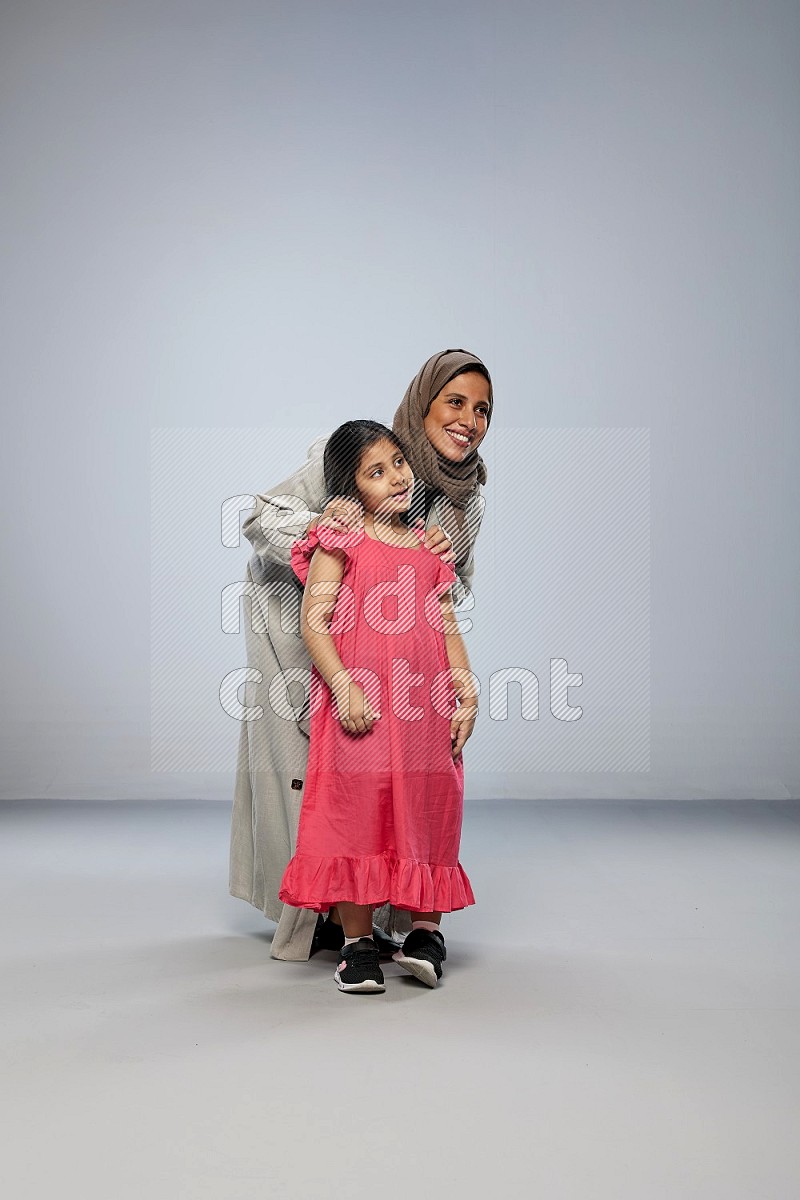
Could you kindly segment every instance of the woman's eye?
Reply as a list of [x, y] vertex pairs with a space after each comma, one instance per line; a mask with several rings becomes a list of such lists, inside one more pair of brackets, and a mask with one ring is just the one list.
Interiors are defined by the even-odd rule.
[[[488, 406], [481, 405], [476, 411], [483, 416], [488, 416]], [[449, 401], [452, 404], [459, 407], [463, 402], [457, 397], [451, 397]]]

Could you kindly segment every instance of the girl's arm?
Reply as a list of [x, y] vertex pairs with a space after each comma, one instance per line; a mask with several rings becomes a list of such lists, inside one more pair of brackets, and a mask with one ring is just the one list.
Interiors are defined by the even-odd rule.
[[451, 719], [452, 755], [454, 759], [459, 755], [463, 746], [473, 731], [478, 711], [478, 681], [472, 672], [464, 640], [458, 629], [451, 592], [449, 588], [440, 598], [446, 649], [451, 670], [453, 684], [459, 706]]
[[451, 588], [440, 596], [440, 602], [448, 661], [453, 672], [453, 682], [456, 694], [461, 704], [478, 706], [478, 682], [471, 669], [465, 643], [462, 636], [458, 630]]
[[345, 555], [343, 551], [329, 551], [318, 545], [312, 556], [301, 603], [300, 622], [302, 637], [311, 658], [327, 685], [331, 688], [334, 676], [341, 673], [347, 674], [332, 638], [329, 627], [344, 572]]
[[379, 714], [373, 712], [362, 689], [352, 678], [342, 662], [331, 635], [329, 626], [340, 588], [344, 571], [345, 553], [339, 550], [327, 550], [319, 545], [313, 553], [304, 589], [300, 615], [300, 626], [303, 639], [313, 663], [334, 695], [338, 712], [343, 725], [351, 732], [368, 732]]

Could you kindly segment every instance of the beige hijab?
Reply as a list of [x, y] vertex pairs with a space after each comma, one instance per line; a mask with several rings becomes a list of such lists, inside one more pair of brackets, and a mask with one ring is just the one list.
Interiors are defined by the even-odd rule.
[[[423, 422], [433, 399], [452, 378], [474, 363], [486, 369], [479, 357], [463, 349], [448, 349], [429, 358], [411, 382], [394, 416], [392, 429], [406, 444], [415, 479], [410, 516], [411, 520], [420, 515], [425, 517], [434, 494], [442, 493], [450, 499], [459, 530], [463, 526], [466, 508], [472, 493], [488, 479], [485, 463], [475, 448], [459, 463], [453, 462], [438, 453], [425, 434]], [[491, 419], [493, 404], [492, 384], [489, 379], [489, 411], [487, 417], [487, 430]], [[454, 531], [449, 531], [452, 540]]]

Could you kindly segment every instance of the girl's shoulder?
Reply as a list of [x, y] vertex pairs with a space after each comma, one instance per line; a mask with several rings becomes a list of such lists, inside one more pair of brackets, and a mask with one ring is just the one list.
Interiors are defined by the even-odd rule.
[[313, 556], [318, 547], [328, 551], [340, 551], [344, 553], [347, 564], [357, 556], [359, 547], [363, 545], [366, 536], [362, 525], [349, 530], [340, 530], [318, 521], [312, 529], [302, 537], [295, 540], [291, 548], [290, 565], [301, 582], [305, 585]]

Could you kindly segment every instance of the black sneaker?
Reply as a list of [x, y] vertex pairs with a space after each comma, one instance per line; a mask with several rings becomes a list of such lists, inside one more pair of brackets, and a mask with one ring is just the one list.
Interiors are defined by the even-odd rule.
[[368, 993], [385, 991], [384, 977], [380, 967], [378, 950], [370, 937], [364, 937], [344, 947], [341, 959], [334, 976], [340, 990], [348, 992], [361, 992]]
[[423, 929], [414, 929], [408, 934], [401, 949], [392, 956], [397, 963], [429, 987], [435, 987], [442, 974], [442, 963], [446, 958], [446, 949], [443, 935], [438, 930], [434, 932]]
[[345, 935], [342, 927], [331, 920], [329, 916], [325, 919], [319, 914], [310, 952], [310, 957], [321, 950], [330, 950], [338, 953], [343, 948]]
[[[324, 919], [319, 915], [310, 953], [310, 957], [321, 950], [327, 950], [339, 953], [344, 945], [345, 934], [342, 926], [337, 924], [331, 920], [330, 916]], [[373, 925], [373, 939], [381, 958], [391, 958], [395, 952], [401, 948], [401, 944], [391, 938], [377, 926]]]

